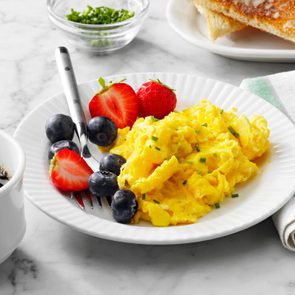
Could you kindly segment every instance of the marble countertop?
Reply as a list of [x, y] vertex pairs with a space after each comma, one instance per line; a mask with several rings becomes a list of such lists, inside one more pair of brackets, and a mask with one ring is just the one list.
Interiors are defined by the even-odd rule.
[[[206, 242], [176, 246], [147, 246], [122, 244], [94, 238], [75, 231], [50, 218], [26, 201], [27, 232], [24, 239], [18, 248], [8, 260], [0, 265], [0, 295], [29, 294], [33, 295], [58, 294], [193, 294], [295, 294], [294, 254], [283, 248], [270, 218], [252, 228], [230, 236]], [[285, 71], [294, 69], [295, 65], [245, 62], [235, 61], [211, 54], [184, 41], [168, 26], [165, 16], [166, 0], [153, 0], [150, 17], [134, 42], [119, 52], [106, 56], [88, 55], [71, 47], [55, 28], [51, 27], [47, 18], [45, 1], [22, 0], [0, 0], [0, 111], [0, 128], [12, 133], [24, 115], [47, 98], [62, 90], [54, 58], [54, 50], [56, 46], [65, 45], [70, 48], [73, 63], [76, 69], [77, 80], [81, 82], [116, 73], [152, 71], [185, 72], [216, 78], [237, 85], [245, 78]]]

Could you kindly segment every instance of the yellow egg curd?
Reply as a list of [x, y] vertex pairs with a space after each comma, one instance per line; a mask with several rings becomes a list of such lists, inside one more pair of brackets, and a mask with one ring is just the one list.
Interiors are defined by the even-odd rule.
[[232, 195], [236, 184], [246, 181], [256, 174], [258, 169], [257, 165], [252, 161], [261, 156], [268, 148], [269, 131], [266, 120], [261, 116], [254, 116], [251, 120], [244, 116], [238, 116], [234, 111], [224, 111], [208, 101], [203, 101], [198, 104], [181, 112], [173, 112], [161, 120], [157, 120], [153, 117], [139, 118], [131, 128], [119, 129], [117, 140], [107, 151], [123, 156], [127, 161], [122, 167], [118, 180], [120, 189], [130, 189], [135, 193], [139, 206], [133, 222], [137, 223], [141, 220], [149, 221], [156, 226], [164, 226], [194, 223], [199, 218], [218, 207], [224, 198]]

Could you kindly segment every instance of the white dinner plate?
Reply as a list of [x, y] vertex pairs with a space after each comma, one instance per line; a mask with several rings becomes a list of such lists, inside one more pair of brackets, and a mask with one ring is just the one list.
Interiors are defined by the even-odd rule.
[[[284, 205], [294, 193], [295, 185], [294, 179], [295, 171], [295, 128], [286, 116], [271, 105], [260, 98], [241, 89], [222, 82], [185, 74], [161, 73], [140, 73], [109, 77], [113, 81], [119, 81], [125, 78], [127, 82], [136, 89], [143, 83], [151, 79], [159, 79], [166, 84], [175, 89], [178, 97], [177, 110], [191, 106], [203, 99], [207, 99], [227, 111], [236, 106], [239, 114], [250, 116], [254, 114], [261, 114], [267, 119], [271, 133], [270, 137], [271, 147], [269, 154], [262, 162], [259, 175], [242, 186], [236, 187], [240, 197], [235, 199], [229, 198], [222, 204], [220, 209], [214, 210], [194, 224], [160, 228], [144, 223], [136, 225], [125, 225], [117, 223], [112, 219], [110, 209], [105, 205], [102, 210], [98, 205], [92, 214], [86, 213], [73, 204], [70, 199], [64, 196], [52, 185], [48, 175], [48, 163], [47, 156], [49, 144], [44, 131], [45, 119], [56, 113], [69, 113], [64, 94], [59, 94], [51, 98], [35, 109], [23, 120], [16, 131], [15, 136], [25, 150], [27, 158], [27, 165], [24, 178], [24, 189], [29, 200], [44, 212], [55, 219], [75, 229], [90, 235], [106, 239], [132, 243], [149, 244], [177, 244], [201, 241], [216, 238], [240, 231], [261, 221], [268, 217]], [[99, 89], [97, 81], [90, 81], [79, 86], [80, 93], [87, 119], [89, 120], [88, 103], [91, 98]]]
[[295, 61], [295, 44], [270, 34], [254, 29], [248, 28], [221, 38], [214, 42], [210, 41], [207, 36], [207, 25], [205, 19], [198, 12], [190, 0], [170, 0], [167, 7], [167, 18], [170, 25], [179, 35], [189, 42], [217, 54], [231, 58], [243, 60], [270, 62], [290, 62]]

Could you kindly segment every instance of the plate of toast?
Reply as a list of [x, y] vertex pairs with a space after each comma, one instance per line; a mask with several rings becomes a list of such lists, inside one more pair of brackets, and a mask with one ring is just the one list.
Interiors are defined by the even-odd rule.
[[200, 47], [220, 55], [235, 59], [243, 60], [269, 62], [295, 62], [295, 0], [188, 0], [170, 0], [167, 7], [167, 18], [170, 25], [176, 32], [186, 40]]

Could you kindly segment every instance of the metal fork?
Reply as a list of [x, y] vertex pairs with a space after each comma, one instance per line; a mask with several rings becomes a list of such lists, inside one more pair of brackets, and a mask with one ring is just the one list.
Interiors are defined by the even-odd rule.
[[[81, 148], [81, 155], [94, 172], [99, 170], [99, 157], [95, 156], [98, 154], [95, 150], [97, 151], [97, 147], [89, 142], [87, 137], [87, 133], [85, 116], [83, 112], [81, 101], [76, 81], [75, 76], [70, 57], [70, 55], [66, 47], [58, 47], [55, 52], [56, 60], [63, 87], [70, 113], [72, 119], [75, 124], [75, 128], [76, 134], [79, 140]], [[70, 197], [75, 200], [79, 207], [83, 210], [88, 208], [93, 209], [96, 202], [102, 207], [102, 200], [98, 197], [93, 196], [88, 190], [84, 192], [78, 192], [72, 193]], [[110, 206], [111, 199], [107, 197], [107, 202]]]

